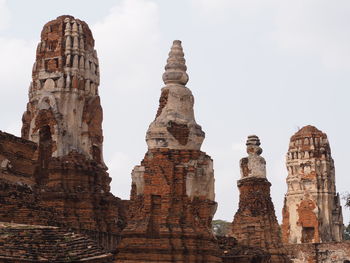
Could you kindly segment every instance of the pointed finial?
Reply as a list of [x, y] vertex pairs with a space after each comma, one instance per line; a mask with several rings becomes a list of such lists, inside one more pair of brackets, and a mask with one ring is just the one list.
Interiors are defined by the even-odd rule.
[[186, 72], [187, 68], [185, 62], [183, 49], [180, 40], [174, 40], [169, 55], [163, 76], [163, 80], [165, 84], [177, 84], [184, 85], [188, 82], [189, 78]]

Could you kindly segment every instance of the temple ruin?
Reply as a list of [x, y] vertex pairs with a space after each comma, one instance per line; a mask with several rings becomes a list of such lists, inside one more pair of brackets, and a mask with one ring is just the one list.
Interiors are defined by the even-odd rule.
[[322, 132], [313, 126], [305, 126], [292, 136], [290, 142], [286, 159], [286, 163], [288, 171], [287, 181], [288, 189], [285, 198], [283, 213], [283, 222], [282, 226], [283, 240], [286, 243], [298, 244], [299, 243], [312, 243], [337, 242], [342, 241], [343, 227], [342, 208], [341, 210], [339, 195], [336, 191], [334, 162], [332, 158], [330, 146], [326, 134]]
[[205, 135], [200, 126], [195, 122], [193, 107], [194, 99], [190, 90], [185, 86], [188, 80], [183, 50], [180, 41], [176, 40], [171, 48], [163, 76], [165, 85], [162, 89], [159, 105], [155, 120], [150, 124], [146, 137], [148, 150], [141, 164], [135, 167], [132, 173], [132, 189], [130, 201], [130, 211], [128, 224], [121, 234], [122, 240], [118, 247], [117, 262], [221, 262], [218, 247], [211, 230], [211, 221], [216, 210], [217, 204], [214, 200], [214, 176], [212, 159], [200, 150]]
[[[110, 179], [102, 154], [102, 110], [98, 93], [99, 76], [98, 61], [91, 32], [87, 24], [71, 16], [61, 16], [45, 25], [41, 34], [41, 40], [38, 45], [29, 92], [29, 100], [26, 111], [23, 115], [22, 139], [5, 133], [0, 134], [0, 148], [1, 178], [7, 186], [4, 190], [4, 194], [12, 189], [24, 188], [16, 198], [10, 198], [0, 206], [4, 213], [0, 215], [0, 220], [26, 224], [39, 224], [59, 226], [85, 234], [96, 240], [98, 244], [109, 250], [115, 250], [120, 232], [126, 221], [124, 214], [126, 204], [110, 193]], [[17, 206], [16, 215], [9, 216], [5, 211], [12, 211]], [[33, 205], [27, 200], [34, 200]]]
[[266, 177], [266, 160], [261, 156], [262, 150], [259, 139], [256, 135], [249, 136], [246, 144], [248, 156], [240, 160], [240, 165], [241, 177], [237, 183], [240, 193], [238, 210], [235, 215], [232, 224], [232, 234], [237, 240], [238, 244], [261, 249], [268, 252], [271, 256], [271, 262], [276, 263], [290, 262], [287, 256], [287, 252], [282, 245], [282, 241], [279, 235], [279, 227], [274, 208], [270, 195], [270, 190], [271, 184]]
[[103, 159], [103, 137], [102, 124], [103, 114], [99, 96], [99, 64], [92, 33], [86, 23], [71, 16], [64, 15], [44, 25], [36, 53], [29, 93], [29, 102], [23, 115], [21, 137], [0, 131], [0, 262], [66, 262], [135, 263], [139, 262], [186, 263], [210, 263], [333, 262], [342, 263], [350, 261], [350, 243], [342, 240], [343, 227], [342, 210], [335, 186], [334, 164], [326, 134], [311, 126], [306, 126], [292, 136], [287, 156], [288, 186], [283, 212], [282, 239], [270, 193], [271, 184], [266, 177], [266, 161], [261, 155], [260, 141], [257, 136], [249, 136], [246, 144], [248, 156], [240, 161], [241, 177], [238, 181], [239, 195], [239, 208], [232, 223], [232, 233], [228, 236], [215, 236], [210, 225], [218, 205], [215, 201], [213, 160], [200, 149], [206, 134], [194, 119], [194, 97], [186, 85], [189, 79], [181, 41], [175, 40], [171, 48], [163, 76], [164, 86], [161, 91], [158, 110], [146, 133], [147, 151], [143, 160], [131, 172], [132, 181], [130, 200], [121, 200], [110, 192], [110, 177]]

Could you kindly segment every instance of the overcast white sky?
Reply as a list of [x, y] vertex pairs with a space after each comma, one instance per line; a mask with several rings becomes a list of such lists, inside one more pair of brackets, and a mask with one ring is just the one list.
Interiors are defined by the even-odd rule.
[[[161, 78], [171, 43], [175, 39], [182, 39], [190, 78], [188, 86], [194, 94], [196, 119], [207, 135], [202, 149], [214, 159], [216, 186], [216, 197], [219, 207], [215, 217], [231, 221], [238, 205], [238, 193], [236, 182], [239, 178], [239, 159], [245, 156], [246, 135], [255, 134], [260, 137], [267, 164], [267, 175], [272, 185], [272, 194], [277, 216], [280, 222], [286, 183], [285, 155], [288, 148], [289, 138], [302, 126], [312, 124], [328, 134], [336, 167], [337, 190], [342, 194], [350, 189], [348, 166], [350, 158], [349, 146], [350, 48], [350, 0], [327, 0], [181, 0], [174, 1], [154, 0], [110, 0], [98, 1], [82, 0], [53, 2], [45, 0], [22, 1], [18, 0], [0, 0], [0, 92], [1, 130], [20, 135], [21, 117], [25, 109], [35, 51], [43, 24], [61, 15], [69, 14], [87, 22], [92, 30], [100, 62], [101, 76], [100, 94], [104, 111], [104, 155], [112, 180], [112, 193], [124, 199], [129, 198], [132, 168], [141, 161], [146, 151], [145, 133], [156, 113], [160, 91], [163, 85]], [[346, 225], [350, 218], [349, 210], [343, 207]]]

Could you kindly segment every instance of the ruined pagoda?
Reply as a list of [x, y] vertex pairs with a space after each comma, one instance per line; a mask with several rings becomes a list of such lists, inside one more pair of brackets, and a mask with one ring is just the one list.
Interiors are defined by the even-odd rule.
[[132, 174], [132, 186], [128, 224], [122, 232], [122, 239], [118, 247], [117, 262], [221, 262], [218, 253], [218, 248], [211, 230], [211, 221], [216, 210], [217, 204], [214, 200], [214, 184], [213, 163], [211, 158], [200, 150], [205, 135], [200, 126], [195, 121], [193, 108], [194, 100], [192, 93], [185, 85], [188, 81], [184, 56], [181, 41], [175, 40], [171, 48], [163, 76], [165, 85], [162, 89], [158, 109], [155, 120], [150, 124], [146, 137], [148, 150], [141, 164], [134, 168]]
[[283, 212], [283, 222], [282, 226], [283, 242], [292, 244], [301, 243], [319, 243], [337, 241], [342, 241], [343, 226], [342, 209], [340, 203], [339, 195], [336, 191], [334, 162], [332, 158], [330, 146], [326, 134], [319, 130], [313, 126], [309, 125], [302, 128], [291, 137], [288, 152], [286, 157], [286, 161], [288, 172], [287, 180], [288, 189], [285, 198]]
[[61, 16], [45, 25], [41, 34], [41, 40], [38, 45], [36, 53], [36, 60], [33, 66], [32, 79], [29, 90], [29, 102], [27, 106], [27, 111], [23, 114], [22, 138], [30, 140], [39, 144], [51, 137], [49, 156], [56, 157], [64, 156], [73, 151], [79, 152], [88, 158], [93, 159], [98, 163], [102, 163], [102, 143], [103, 139], [101, 126], [102, 120], [102, 110], [98, 93], [99, 79], [99, 65], [96, 51], [94, 47], [94, 41], [91, 31], [86, 23], [70, 16]]
[[103, 116], [98, 89], [99, 83], [99, 64], [92, 34], [88, 26], [85, 22], [70, 16], [61, 16], [45, 24], [41, 33], [41, 40], [38, 45], [36, 53], [36, 60], [33, 66], [32, 79], [29, 90], [29, 101], [27, 105], [27, 109], [23, 115], [22, 138], [38, 144], [37, 160], [34, 175], [36, 186], [40, 188], [40, 206], [54, 208], [57, 214], [53, 224], [58, 224], [78, 232], [86, 233], [97, 240], [99, 244], [108, 249], [115, 249], [119, 233], [122, 226], [120, 215], [121, 200], [110, 193], [110, 178], [103, 160], [102, 149], [103, 138], [102, 129], [102, 120]]
[[240, 193], [238, 210], [235, 215], [232, 224], [232, 234], [237, 240], [238, 244], [243, 245], [248, 247], [259, 248], [264, 250], [271, 254], [271, 262], [275, 263], [290, 262], [286, 255], [286, 252], [282, 245], [281, 238], [279, 234], [279, 226], [275, 214], [274, 206], [271, 199], [270, 192], [271, 183], [266, 179], [266, 160], [261, 156], [262, 150], [259, 139], [256, 135], [249, 136], [246, 144], [248, 156], [240, 160], [241, 179], [237, 182]]

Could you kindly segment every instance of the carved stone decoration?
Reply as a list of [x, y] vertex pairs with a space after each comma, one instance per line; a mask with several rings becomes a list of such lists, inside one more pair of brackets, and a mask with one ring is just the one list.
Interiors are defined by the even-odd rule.
[[286, 180], [288, 188], [285, 198], [283, 212], [283, 216], [282, 233], [284, 242], [293, 244], [302, 243], [319, 243], [336, 241], [337, 242], [342, 241], [343, 226], [342, 209], [340, 203], [339, 195], [336, 191], [334, 162], [332, 158], [330, 146], [326, 134], [317, 129], [316, 127], [309, 125], [304, 127], [292, 136], [290, 142], [286, 160], [288, 175]]
[[[38, 48], [32, 74], [33, 78], [32, 86], [29, 92], [29, 100], [26, 111], [23, 116], [22, 138], [39, 143], [40, 138], [39, 134], [41, 129], [46, 126], [50, 128], [53, 144], [51, 156], [56, 157], [64, 156], [73, 151], [79, 152], [89, 159], [94, 159], [103, 165], [102, 146], [103, 137], [101, 125], [102, 121], [102, 110], [99, 109], [97, 113], [85, 113], [91, 108], [97, 108], [89, 104], [99, 101], [98, 91], [99, 77], [96, 73], [85, 69], [86, 64], [98, 65], [98, 60], [94, 46], [94, 41], [91, 31], [86, 23], [71, 16], [61, 16], [45, 25], [41, 34], [41, 48]], [[51, 111], [53, 117], [37, 121], [43, 109]], [[93, 90], [89, 88], [91, 84], [97, 87]], [[99, 156], [96, 156], [96, 148], [98, 148]], [[44, 97], [48, 98], [42, 103]], [[88, 119], [84, 118], [89, 115]], [[77, 28], [81, 28], [80, 32]]]
[[241, 179], [237, 182], [240, 193], [239, 206], [232, 223], [232, 236], [236, 238], [239, 245], [262, 249], [271, 254], [271, 262], [277, 263], [290, 262], [287, 256], [287, 251], [283, 248], [281, 239], [279, 235], [279, 226], [275, 214], [274, 206], [270, 196], [270, 190], [271, 184], [266, 178], [266, 162], [264, 158], [260, 156], [262, 150], [260, 147], [260, 140], [256, 135], [248, 136], [247, 144], [247, 152], [250, 156], [240, 159]]
[[[94, 48], [94, 41], [91, 31], [86, 23], [71, 16], [61, 16], [56, 19], [47, 23], [42, 29], [40, 46], [37, 50], [35, 66], [33, 68], [33, 80], [29, 92], [29, 101], [27, 105], [27, 110], [23, 115], [22, 140], [37, 144], [36, 161], [31, 169], [33, 185], [40, 190], [32, 193], [37, 200], [36, 205], [43, 209], [53, 208], [56, 212], [51, 224], [63, 226], [75, 231], [87, 234], [97, 241], [99, 245], [108, 250], [115, 250], [119, 238], [119, 234], [125, 223], [125, 219], [122, 201], [110, 193], [110, 178], [103, 160], [102, 148], [103, 144], [102, 122], [103, 113], [98, 92], [99, 79], [97, 54]], [[39, 224], [44, 220], [33, 216], [33, 221]], [[5, 165], [0, 157], [0, 165]]]
[[132, 173], [132, 187], [128, 223], [126, 227], [121, 233], [122, 239], [117, 248], [119, 252], [117, 256], [116, 262], [190, 262], [221, 262], [218, 246], [211, 230], [211, 221], [216, 210], [217, 204], [214, 200], [214, 179], [212, 159], [199, 149], [205, 136], [199, 125], [195, 124], [193, 109], [193, 97], [191, 91], [184, 86], [188, 79], [183, 52], [180, 41], [174, 41], [163, 78], [166, 85], [162, 90], [159, 107], [155, 120], [149, 127], [146, 139], [148, 146], [148, 150], [141, 164], [135, 167]]

